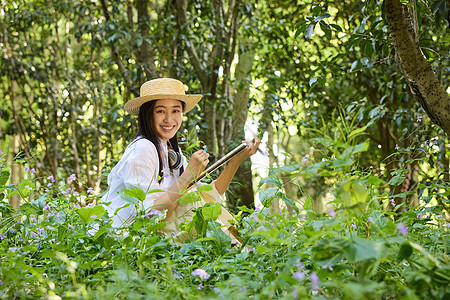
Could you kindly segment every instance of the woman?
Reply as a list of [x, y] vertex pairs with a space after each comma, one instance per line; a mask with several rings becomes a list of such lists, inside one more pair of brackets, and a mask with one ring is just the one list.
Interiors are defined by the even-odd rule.
[[[161, 78], [146, 82], [140, 88], [140, 97], [131, 100], [125, 104], [125, 111], [138, 116], [139, 127], [135, 138], [126, 149], [121, 159], [112, 170], [108, 177], [109, 190], [101, 200], [108, 205], [107, 210], [113, 220], [113, 227], [120, 227], [133, 221], [136, 215], [135, 207], [122, 199], [123, 191], [127, 189], [139, 188], [146, 193], [153, 190], [163, 190], [159, 192], [151, 192], [147, 194], [145, 200], [141, 202], [140, 208], [146, 212], [155, 209], [159, 211], [166, 210], [166, 216], [165, 221], [169, 222], [165, 229], [166, 234], [179, 235], [180, 231], [177, 227], [193, 207], [212, 201], [220, 202], [224, 200], [224, 194], [240, 164], [246, 159], [255, 153], [261, 141], [256, 136], [254, 142], [247, 142], [247, 147], [231, 159], [219, 177], [211, 185], [213, 190], [201, 193], [202, 201], [193, 206], [180, 204], [177, 200], [182, 197], [183, 193], [209, 163], [209, 154], [202, 149], [192, 154], [188, 164], [178, 146], [177, 133], [181, 126], [183, 115], [191, 110], [201, 99], [203, 95], [186, 95], [183, 83], [175, 79]], [[227, 225], [227, 220], [232, 219], [231, 215], [224, 208], [218, 222]], [[172, 163], [169, 162], [169, 156], [174, 158]], [[177, 167], [177, 162], [181, 167]]]

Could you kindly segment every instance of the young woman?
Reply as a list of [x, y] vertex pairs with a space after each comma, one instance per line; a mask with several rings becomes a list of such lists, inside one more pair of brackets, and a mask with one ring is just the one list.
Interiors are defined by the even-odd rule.
[[[253, 142], [246, 141], [247, 147], [231, 159], [219, 177], [211, 185], [213, 190], [201, 193], [202, 202], [191, 205], [184, 205], [179, 203], [178, 199], [183, 196], [182, 191], [187, 189], [190, 185], [205, 168], [209, 162], [209, 154], [203, 150], [196, 151], [187, 162], [178, 145], [177, 133], [181, 126], [183, 115], [191, 110], [201, 99], [202, 95], [186, 95], [183, 83], [175, 79], [161, 78], [148, 81], [141, 86], [140, 97], [131, 100], [125, 104], [125, 111], [138, 116], [139, 127], [135, 138], [126, 149], [121, 159], [111, 171], [108, 177], [109, 190], [102, 199], [103, 203], [107, 204], [107, 210], [113, 221], [113, 227], [121, 227], [132, 222], [136, 215], [135, 207], [122, 199], [123, 191], [127, 189], [139, 188], [143, 191], [148, 193], [145, 200], [141, 204], [139, 208], [148, 212], [153, 209], [160, 211], [167, 210], [165, 221], [169, 222], [165, 229], [166, 234], [180, 235], [179, 225], [193, 207], [212, 201], [220, 202], [224, 201], [224, 194], [240, 164], [256, 152], [260, 142], [257, 136]], [[232, 219], [231, 215], [223, 208], [222, 215], [218, 220], [220, 224], [227, 225], [227, 220]], [[153, 190], [161, 190], [158, 192], [149, 192]]]

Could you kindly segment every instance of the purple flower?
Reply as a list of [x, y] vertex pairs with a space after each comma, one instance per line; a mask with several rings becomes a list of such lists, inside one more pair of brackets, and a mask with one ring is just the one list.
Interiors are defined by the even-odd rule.
[[407, 236], [408, 234], [407, 228], [406, 225], [400, 223], [400, 224], [397, 225], [397, 228], [400, 233], [404, 236]]
[[422, 116], [418, 116], [416, 121], [419, 122], [421, 122], [423, 117]]
[[33, 168], [32, 167], [31, 172], [35, 174], [36, 172], [35, 168]]
[[48, 204], [45, 204], [43, 208], [43, 211], [49, 210], [50, 209]]
[[29, 171], [29, 167], [25, 167], [24, 171], [25, 169], [25, 172], [27, 172]]
[[268, 157], [269, 155], [270, 154], [266, 151], [263, 151], [262, 153], [263, 157]]
[[14, 252], [15, 252], [20, 248], [14, 247], [9, 247], [9, 251]]
[[202, 283], [201, 285], [200, 283], [197, 287], [198, 290], [201, 290], [203, 287]]
[[374, 219], [371, 217], [369, 217], [368, 220], [369, 222], [373, 222]]
[[300, 262], [296, 264], [296, 267], [300, 269], [303, 268], [304, 263], [302, 262]]
[[305, 155], [302, 160], [303, 161], [307, 161], [307, 160], [309, 156], [310, 155]]
[[0, 155], [4, 154], [3, 153], [0, 149]]
[[71, 231], [71, 229], [75, 228], [70, 224], [68, 224], [68, 230]]
[[352, 228], [357, 229], [357, 228], [356, 224], [352, 223], [351, 226]]
[[184, 142], [185, 140], [185, 138], [183, 137], [181, 137], [181, 141]]
[[395, 149], [398, 150], [400, 148], [398, 144], [396, 144]]
[[335, 217], [336, 214], [334, 210], [333, 211], [332, 209], [328, 211], [329, 216], [334, 217]]
[[6, 238], [6, 236], [0, 233], [0, 241]]
[[94, 214], [90, 216], [90, 218], [95, 219], [97, 218], [97, 215]]
[[174, 269], [172, 269], [172, 276], [177, 279], [182, 279], [183, 277], [183, 276], [179, 274], [179, 272]]
[[202, 279], [207, 279], [211, 276], [204, 270], [199, 268], [196, 269], [190, 274], [198, 276]]
[[54, 184], [52, 183], [51, 182], [47, 184], [47, 187], [50, 187]]
[[74, 181], [76, 180], [76, 175], [75, 174], [71, 174], [68, 179], [67, 181], [69, 184]]
[[293, 274], [293, 276], [294, 278], [300, 281], [304, 279], [305, 278], [305, 274], [303, 272], [297, 271]]
[[319, 287], [319, 278], [317, 274], [313, 272], [313, 274], [312, 272], [310, 278], [312, 285], [313, 289], [317, 290]]
[[169, 169], [165, 167], [165, 169], [164, 167], [162, 171], [163, 173], [163, 177], [166, 178], [170, 178], [171, 176], [170, 171]]
[[146, 214], [141, 217], [146, 217], [151, 218], [153, 216], [164, 216], [165, 214], [158, 210], [154, 209], [150, 209]]
[[94, 191], [93, 187], [89, 187], [87, 190], [88, 195], [89, 194], [93, 193], [93, 189]]
[[391, 199], [390, 201], [391, 205], [395, 208], [396, 204], [394, 200], [395, 199]]
[[421, 219], [422, 217], [422, 213], [418, 213], [417, 215], [417, 219]]
[[31, 191], [34, 189], [28, 185], [26, 185], [25, 188]]
[[59, 212], [54, 216], [57, 218], [61, 218], [62, 217], [60, 213]]
[[51, 175], [47, 177], [47, 180], [50, 180], [52, 183], [56, 181], [55, 180], [53, 176], [54, 175]]

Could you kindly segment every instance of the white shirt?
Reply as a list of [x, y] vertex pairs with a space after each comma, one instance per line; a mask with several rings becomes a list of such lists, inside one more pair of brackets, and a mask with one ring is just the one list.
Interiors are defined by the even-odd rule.
[[[166, 190], [175, 183], [180, 174], [180, 170], [174, 170], [172, 175], [169, 169], [167, 155], [168, 151], [166, 142], [161, 143], [162, 150], [163, 176], [160, 184], [157, 178], [159, 174], [159, 163], [157, 150], [154, 144], [145, 138], [141, 138], [132, 142], [126, 149], [121, 159], [114, 167], [108, 176], [107, 182], [110, 188], [108, 192], [103, 196], [101, 202], [106, 203], [111, 202], [105, 207], [113, 221], [112, 226], [117, 228], [133, 221], [136, 215], [135, 205], [130, 204], [121, 198], [124, 189], [130, 189], [139, 188], [146, 193], [155, 189]], [[162, 192], [153, 192], [147, 194], [145, 200], [139, 203], [139, 208], [148, 212], [152, 207], [159, 196], [161, 196]], [[215, 187], [215, 184], [211, 184], [213, 189], [207, 192], [202, 192], [219, 202], [223, 202], [224, 196], [219, 194]], [[182, 152], [184, 170], [187, 166], [187, 162]]]

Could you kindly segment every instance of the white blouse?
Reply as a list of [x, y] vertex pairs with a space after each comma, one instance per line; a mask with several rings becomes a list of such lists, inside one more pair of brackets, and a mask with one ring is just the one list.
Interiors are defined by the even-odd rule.
[[[171, 186], [175, 183], [180, 174], [180, 170], [174, 170], [172, 174], [169, 168], [167, 155], [168, 151], [166, 142], [161, 142], [162, 149], [163, 177], [160, 184], [158, 181], [159, 165], [157, 150], [154, 144], [145, 138], [141, 138], [130, 143], [126, 149], [121, 159], [113, 168], [108, 176], [107, 182], [109, 186], [109, 190], [102, 198], [101, 202], [107, 204], [106, 209], [113, 221], [112, 226], [118, 228], [133, 222], [136, 215], [136, 210], [135, 205], [130, 204], [121, 198], [124, 189], [140, 188], [144, 193], [157, 189], [166, 191]], [[147, 194], [145, 200], [141, 202], [138, 208], [147, 212], [152, 208], [156, 200], [163, 192], [153, 192]], [[224, 202], [225, 196], [219, 194], [213, 182], [211, 191], [205, 192], [205, 196], [213, 198], [218, 202]], [[187, 167], [187, 162], [182, 152], [184, 171]]]

